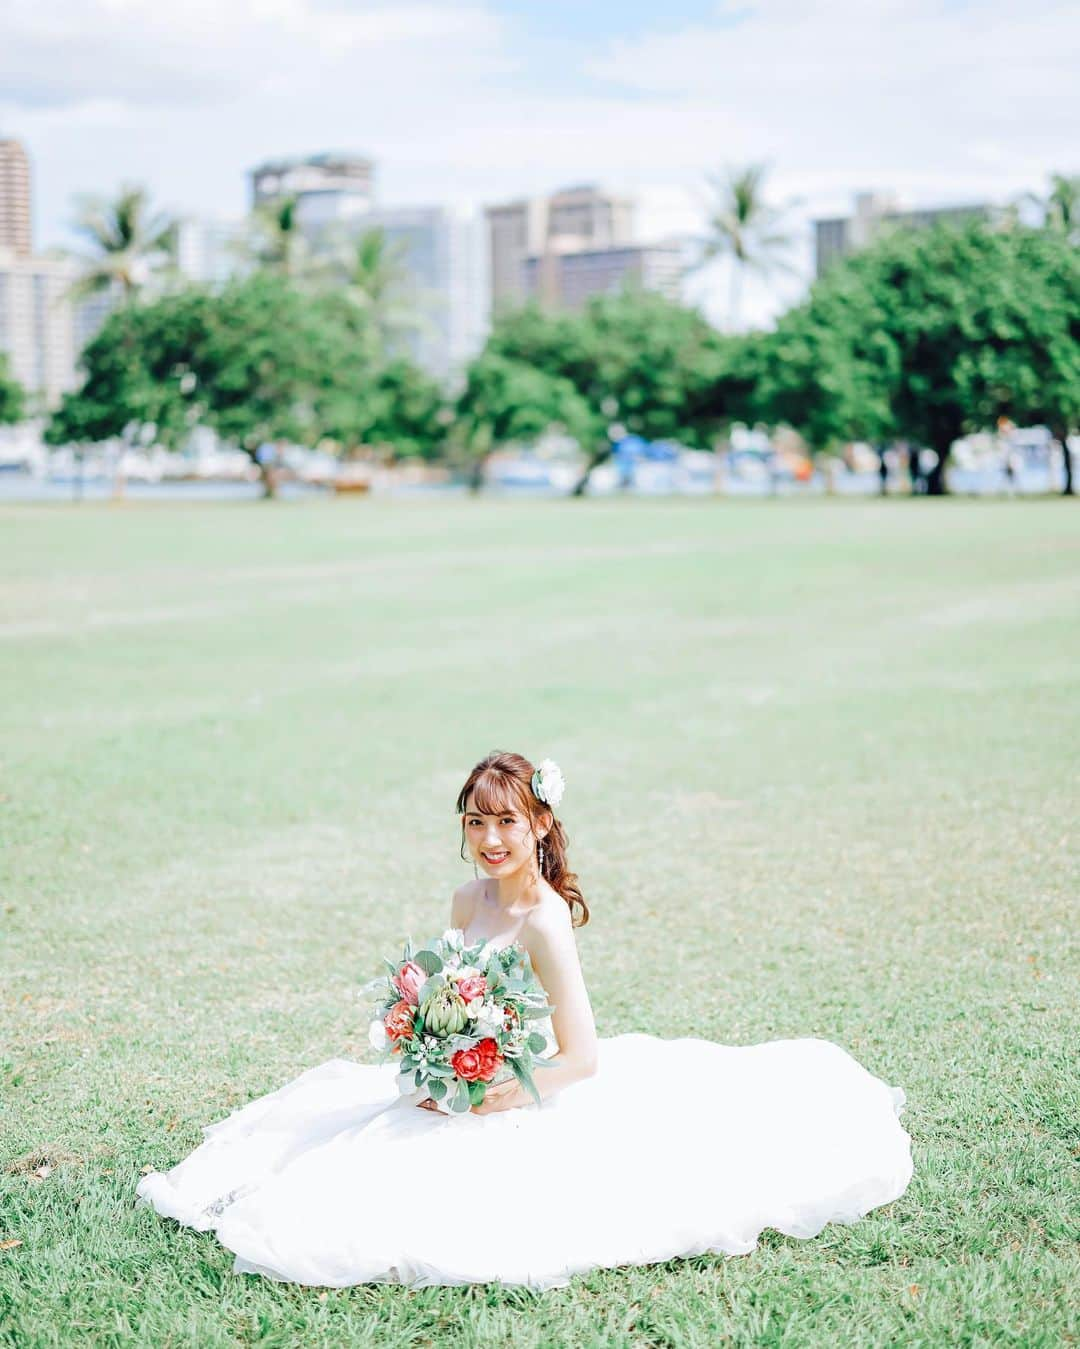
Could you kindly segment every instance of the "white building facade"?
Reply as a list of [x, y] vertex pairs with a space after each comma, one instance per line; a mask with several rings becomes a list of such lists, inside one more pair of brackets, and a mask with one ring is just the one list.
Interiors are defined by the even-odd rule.
[[40, 405], [55, 407], [64, 392], [76, 386], [76, 351], [72, 304], [68, 294], [78, 272], [75, 264], [67, 259], [44, 256], [20, 256], [10, 249], [0, 249], [0, 350], [6, 355], [9, 372]]

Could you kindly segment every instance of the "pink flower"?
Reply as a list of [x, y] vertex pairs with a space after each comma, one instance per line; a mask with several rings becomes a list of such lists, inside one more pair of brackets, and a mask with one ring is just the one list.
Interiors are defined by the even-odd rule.
[[457, 981], [457, 992], [465, 1002], [469, 1002], [476, 998], [482, 998], [487, 991], [486, 978], [482, 975], [474, 975]]
[[388, 1036], [393, 1042], [411, 1034], [414, 1028], [414, 1017], [412, 1007], [404, 1001], [400, 1001], [385, 1015], [384, 1024]]
[[425, 973], [414, 961], [407, 961], [391, 980], [406, 1002], [413, 1006], [417, 1006], [419, 1001], [419, 992], [428, 977]]

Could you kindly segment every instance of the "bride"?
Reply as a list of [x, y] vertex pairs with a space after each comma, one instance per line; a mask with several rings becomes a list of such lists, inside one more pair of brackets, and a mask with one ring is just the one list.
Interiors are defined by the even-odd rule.
[[478, 875], [453, 895], [450, 922], [470, 942], [522, 946], [553, 1010], [544, 1026], [558, 1053], [535, 1071], [539, 1105], [513, 1080], [489, 1087], [482, 1104], [453, 1119], [419, 1092], [401, 1094], [397, 1067], [331, 1059], [203, 1129], [204, 1142], [169, 1171], [146, 1174], [137, 1186], [138, 1201], [192, 1228], [211, 1231], [235, 1256], [233, 1270], [309, 1285], [334, 1286], [391, 1281], [417, 1286], [495, 1281], [541, 1288], [565, 1285], [575, 1272], [712, 1252], [748, 1254], [766, 1226], [799, 1238], [813, 1237], [830, 1221], [851, 1223], [904, 1193], [912, 1173], [910, 1139], [898, 1121], [905, 1093], [877, 1079], [836, 1043], [809, 1037], [734, 1047], [695, 1037], [661, 1038], [641, 1031], [599, 1038], [576, 950], [575, 929], [588, 922], [589, 910], [566, 860], [566, 835], [555, 813], [565, 786], [557, 765], [545, 759], [537, 769], [519, 754], [492, 752], [473, 768], [458, 797], [463, 839]]

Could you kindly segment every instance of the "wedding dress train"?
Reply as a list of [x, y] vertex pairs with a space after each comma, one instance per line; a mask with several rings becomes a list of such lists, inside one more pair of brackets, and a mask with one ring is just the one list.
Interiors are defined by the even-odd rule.
[[766, 1226], [800, 1239], [815, 1236], [829, 1222], [849, 1223], [902, 1195], [912, 1174], [910, 1138], [898, 1121], [905, 1093], [873, 1076], [840, 1046], [817, 1038], [783, 1039], [745, 1046], [632, 1032], [600, 1040], [598, 1071], [543, 1101], [501, 1112], [453, 1118], [421, 1108], [396, 1090], [397, 1067], [331, 1059], [206, 1127], [202, 1144], [169, 1171], [148, 1173], [137, 1185], [138, 1201], [190, 1227], [211, 1231], [235, 1255], [234, 1270], [310, 1285], [337, 1286], [394, 1280], [416, 1286], [494, 1281], [540, 1288], [565, 1285], [575, 1272], [709, 1252], [749, 1253]]

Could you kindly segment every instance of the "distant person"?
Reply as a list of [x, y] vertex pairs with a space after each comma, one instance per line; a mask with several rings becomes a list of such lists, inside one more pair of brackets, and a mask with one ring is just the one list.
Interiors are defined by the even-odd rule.
[[909, 473], [912, 495], [918, 495], [923, 493], [925, 484], [921, 463], [921, 450], [916, 446], [909, 446], [907, 452]]

